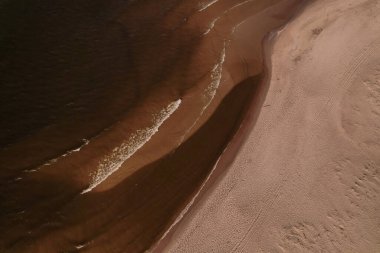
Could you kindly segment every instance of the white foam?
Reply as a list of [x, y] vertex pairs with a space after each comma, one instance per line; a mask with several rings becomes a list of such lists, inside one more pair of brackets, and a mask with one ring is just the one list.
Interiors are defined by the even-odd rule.
[[231, 31], [231, 34], [234, 34], [240, 27], [241, 26], [248, 21], [246, 20], [244, 20], [242, 21], [233, 27]]
[[134, 154], [150, 140], [155, 133], [157, 133], [161, 125], [177, 110], [183, 100], [179, 99], [171, 103], [157, 114], [153, 116], [153, 125], [142, 129], [138, 130], [129, 137], [127, 141], [122, 143], [119, 147], [117, 147], [113, 150], [111, 154], [104, 158], [102, 162], [99, 165], [96, 171], [92, 176], [91, 182], [89, 187], [82, 192], [82, 194], [89, 192], [105, 180], [120, 168], [122, 164]]
[[255, 0], [247, 0], [245, 1], [240, 3], [234, 6], [227, 11], [230, 11], [241, 6], [246, 4], [250, 2], [253, 2]]
[[85, 247], [87, 245], [78, 245], [74, 247], [77, 249], [81, 249]]
[[204, 113], [211, 103], [215, 96], [220, 84], [222, 76], [223, 65], [225, 61], [226, 55], [226, 45], [224, 41], [224, 45], [218, 61], [214, 66], [211, 72], [211, 81], [209, 86], [207, 86], [203, 95], [203, 99], [205, 103], [199, 115], [195, 121], [193, 123], [186, 131], [182, 137], [177, 146], [181, 145], [181, 144], [188, 134], [194, 127], [198, 122]]
[[69, 151], [63, 154], [59, 157], [49, 160], [48, 162], [43, 165], [43, 166], [50, 165], [56, 162], [60, 159], [69, 155], [73, 153], [78, 152], [85, 146], [89, 144], [89, 140], [85, 139], [83, 139], [84, 143], [77, 148]]
[[76, 149], [70, 150], [66, 152], [58, 157], [51, 159], [39, 167], [37, 168], [26, 170], [24, 172], [30, 173], [39, 171], [42, 167], [48, 166], [53, 164], [55, 163], [62, 158], [63, 158], [73, 153], [78, 152], [85, 146], [89, 144], [90, 141], [86, 139], [83, 139], [84, 143], [77, 148]]
[[200, 12], [205, 10], [219, 1], [220, 0], [211, 0], [213, 1], [205, 2], [201, 3], [200, 5], [200, 9], [198, 11]]
[[[231, 11], [239, 7], [248, 3], [252, 2], [254, 0], [247, 0], [245, 1], [235, 5], [228, 9], [224, 11], [222, 15], [216, 18], [210, 23], [208, 28], [203, 34], [203, 35], [207, 35], [215, 26], [216, 22], [223, 16], [227, 14]], [[240, 23], [234, 27], [233, 26], [232, 33], [236, 32], [235, 31], [235, 29], [243, 23], [246, 21], [244, 19], [244, 21]], [[209, 7], [210, 5], [209, 5], [202, 9], [200, 10], [203, 10]], [[215, 2], [211, 4], [211, 5], [217, 2], [216, 0]]]
[[210, 24], [208, 28], [203, 34], [204, 35], [208, 34], [215, 26], [216, 22], [221, 18], [219, 17], [218, 17], [214, 19]]
[[209, 97], [205, 98], [209, 101], [206, 106], [207, 108], [215, 96], [216, 92], [219, 87], [221, 81], [223, 65], [225, 61], [226, 51], [226, 46], [224, 42], [223, 50], [222, 51], [218, 62], [214, 67], [211, 72], [211, 80], [212, 80], [209, 86], [207, 87], [205, 95]]

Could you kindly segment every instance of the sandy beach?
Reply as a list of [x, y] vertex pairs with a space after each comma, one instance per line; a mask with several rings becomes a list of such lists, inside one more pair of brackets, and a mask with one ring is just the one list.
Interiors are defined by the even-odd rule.
[[215, 181], [173, 230], [171, 238], [160, 251], [165, 252], [377, 252], [380, 248], [380, 228], [379, 127], [380, 123], [379, 112], [380, 8], [379, 1], [322, 1], [312, 2], [279, 33], [275, 41], [271, 58], [271, 76], [269, 89], [260, 114], [254, 127], [249, 134], [229, 169]]
[[200, 253], [218, 252], [380, 252], [380, 0], [374, 0], [117, 0], [37, 1], [10, 0], [0, 3], [0, 23], [3, 33], [0, 39], [0, 81], [2, 85], [0, 117], [0, 253], [38, 253], [73, 252], [90, 253], [147, 252]]

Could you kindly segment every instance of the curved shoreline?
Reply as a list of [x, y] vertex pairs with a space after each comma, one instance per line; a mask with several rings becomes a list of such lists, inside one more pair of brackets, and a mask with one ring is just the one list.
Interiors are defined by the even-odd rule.
[[[148, 103], [130, 114], [121, 122], [96, 138], [78, 152], [71, 153], [53, 165], [44, 167], [36, 173], [27, 173], [24, 177], [3, 185], [1, 196], [4, 200], [4, 209], [0, 221], [9, 231], [0, 242], [0, 249], [11, 249], [18, 252], [39, 252], [44, 249], [55, 250], [70, 250], [74, 248], [84, 251], [98, 252], [107, 247], [121, 248], [133, 252], [148, 248], [166, 228], [178, 222], [176, 218], [193, 209], [201, 198], [216, 182], [231, 163], [258, 116], [268, 88], [269, 73], [268, 55], [261, 51], [270, 50], [262, 38], [271, 30], [286, 21], [298, 0], [257, 2], [252, 1], [241, 10], [236, 8], [210, 29], [210, 33], [196, 50], [191, 51], [193, 40], [184, 42], [182, 50], [171, 52], [171, 48], [181, 41], [181, 33], [167, 40], [175, 44], [167, 46], [170, 53], [186, 60], [183, 65], [175, 66], [167, 77], [156, 74], [159, 63], [152, 61], [146, 71], [152, 71], [153, 79], [162, 78], [166, 83], [156, 89], [157, 93], [149, 94]], [[164, 100], [179, 95], [165, 86], [172, 82], [179, 87], [183, 79], [190, 81], [210, 65], [214, 67], [190, 88], [187, 83], [180, 93], [183, 102], [179, 108], [160, 130], [159, 139], [155, 136], [125, 164], [104, 182], [86, 194], [81, 195], [94, 170], [106, 153], [117, 151], [116, 161], [121, 157], [116, 145], [124, 142], [133, 131], [131, 125], [143, 127], [150, 122], [150, 113], [155, 111]], [[235, 44], [232, 34], [242, 18], [263, 19], [263, 26], [254, 24], [250, 46]], [[178, 146], [172, 145], [188, 125], [199, 108], [208, 107], [201, 120], [194, 122], [198, 125], [192, 129], [188, 139]], [[198, 23], [206, 22], [226, 7], [234, 8], [230, 3], [219, 2], [203, 17], [191, 20], [196, 28]], [[212, 102], [202, 101], [203, 91], [211, 91]], [[154, 44], [150, 42], [145, 46], [156, 54]], [[229, 49], [220, 49], [226, 42], [231, 43]], [[164, 62], [168, 61], [166, 54], [159, 52]], [[252, 10], [254, 15], [247, 17], [247, 10]], [[258, 82], [259, 74], [264, 72], [264, 78]], [[20, 160], [20, 167], [28, 163]], [[160, 242], [173, 232], [169, 231]], [[14, 165], [9, 161], [9, 169]], [[120, 239], [109, 242], [115, 237]], [[18, 158], [12, 156], [10, 160]]]
[[178, 226], [185, 221], [184, 220], [189, 213], [189, 212], [196, 211], [196, 207], [202, 200], [210, 189], [214, 187], [217, 182], [223, 175], [234, 160], [241, 147], [244, 143], [245, 139], [253, 128], [264, 106], [264, 102], [268, 91], [271, 78], [271, 55], [273, 46], [282, 30], [287, 26], [287, 24], [301, 14], [303, 10], [309, 2], [309, 0], [305, 0], [299, 7], [295, 14], [282, 26], [268, 33], [262, 41], [264, 66], [263, 76], [257, 85], [259, 86], [251, 96], [250, 101], [245, 107], [245, 111], [242, 116], [241, 114], [242, 120], [238, 129], [234, 134], [214, 165], [213, 168], [198, 190], [190, 197], [191, 201], [174, 217], [176, 217], [162, 235], [147, 252], [162, 252], [171, 240], [175, 240], [173, 237]]
[[212, 184], [208, 184], [208, 189], [173, 230], [157, 251], [178, 253], [195, 252], [377, 252], [380, 236], [379, 223], [380, 191], [379, 106], [380, 88], [379, 34], [380, 6], [378, 1], [366, 0], [313, 1], [281, 34], [273, 47], [271, 64], [272, 76], [265, 106], [271, 106], [261, 112], [258, 120], [232, 163]]

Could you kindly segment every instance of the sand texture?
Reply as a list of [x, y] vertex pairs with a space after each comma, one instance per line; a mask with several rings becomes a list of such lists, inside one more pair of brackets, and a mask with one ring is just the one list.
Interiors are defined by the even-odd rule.
[[309, 4], [304, 11], [284, 28], [276, 39], [271, 57], [272, 68], [269, 90], [259, 117], [254, 128], [250, 132], [231, 166], [204, 194], [177, 226], [162, 252], [380, 252], [380, 246], [380, 2], [376, 0], [319, 0]]

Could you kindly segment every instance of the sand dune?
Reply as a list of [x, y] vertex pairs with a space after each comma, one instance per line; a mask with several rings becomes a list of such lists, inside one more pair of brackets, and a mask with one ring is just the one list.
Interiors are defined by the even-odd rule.
[[320, 0], [308, 5], [305, 10], [282, 31], [274, 43], [270, 87], [258, 120], [252, 131], [248, 130], [248, 137], [230, 168], [206, 191], [181, 222], [174, 229], [162, 252], [379, 252], [380, 248], [380, 62], [380, 2], [371, 0]]

